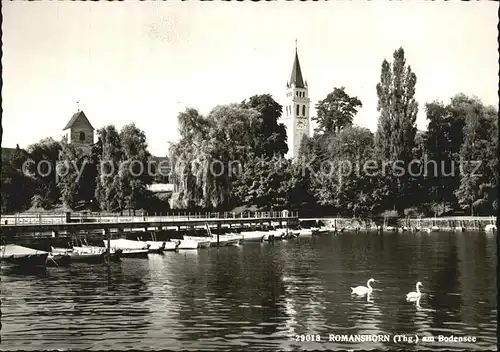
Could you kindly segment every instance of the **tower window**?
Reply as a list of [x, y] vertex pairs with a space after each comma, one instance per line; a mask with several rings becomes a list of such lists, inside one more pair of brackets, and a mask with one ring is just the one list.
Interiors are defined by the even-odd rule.
[[302, 115], [305, 116], [306, 116], [305, 111], [306, 106], [304, 104], [302, 107]]
[[85, 134], [84, 132], [80, 132], [79, 135], [79, 139], [81, 142], [85, 141]]
[[296, 115], [299, 116], [300, 112], [300, 105], [297, 105], [296, 108]]

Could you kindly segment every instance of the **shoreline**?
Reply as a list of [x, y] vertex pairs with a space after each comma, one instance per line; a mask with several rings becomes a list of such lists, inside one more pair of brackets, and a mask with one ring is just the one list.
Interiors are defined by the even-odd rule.
[[[381, 218], [376, 217], [358, 218], [331, 217], [303, 218], [299, 217], [300, 222], [309, 222], [316, 221], [324, 223], [327, 227], [365, 230], [377, 230], [379, 226], [400, 228], [405, 227], [411, 229], [417, 228], [420, 229], [436, 227], [441, 231], [454, 231], [457, 229], [464, 231], [473, 231], [482, 230], [488, 225], [496, 225], [497, 221], [497, 216], [458, 216], [415, 218]], [[376, 220], [382, 220], [382, 222]]]

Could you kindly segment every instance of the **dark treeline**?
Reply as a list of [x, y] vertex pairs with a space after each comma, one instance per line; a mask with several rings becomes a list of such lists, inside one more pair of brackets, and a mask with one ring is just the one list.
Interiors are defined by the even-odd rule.
[[[344, 87], [336, 88], [316, 105], [316, 129], [312, 137], [303, 139], [298, 159], [293, 161], [283, 158], [288, 151], [286, 129], [279, 121], [283, 108], [268, 94], [253, 96], [243, 102], [216, 107], [204, 117], [196, 109], [188, 109], [178, 115], [180, 140], [170, 146], [168, 181], [176, 186], [171, 200], [172, 208], [196, 211], [258, 208], [265, 209], [287, 209], [318, 214], [353, 216], [375, 216], [391, 210], [399, 215], [494, 214], [497, 208], [498, 165], [497, 158], [498, 127], [496, 107], [485, 106], [478, 98], [459, 94], [452, 97], [449, 105], [436, 101], [425, 104], [428, 126], [426, 131], [417, 131], [416, 120], [419, 107], [414, 97], [418, 79], [406, 61], [403, 49], [394, 51], [392, 62], [383, 60], [379, 82], [374, 90], [378, 97], [378, 126], [375, 134], [365, 128], [353, 125], [353, 120], [363, 103], [356, 97], [351, 97]], [[117, 211], [128, 209], [145, 209], [151, 211], [165, 211], [169, 206], [146, 189], [149, 184], [167, 180], [146, 172], [138, 176], [134, 169], [139, 161], [144, 164], [151, 158], [144, 133], [132, 124], [125, 127], [119, 132], [111, 125], [97, 131], [99, 141], [88, 155], [70, 145], [47, 139], [31, 146], [25, 151], [19, 149], [7, 160], [2, 163], [2, 211], [22, 210], [31, 207], [47, 208], [62, 203], [71, 208], [83, 204], [96, 210]], [[21, 172], [21, 164], [30, 159], [34, 165], [41, 160], [48, 160], [53, 167], [62, 161], [75, 161], [63, 178], [40, 177], [28, 166], [29, 174]], [[77, 171], [83, 163], [87, 166], [80, 175]], [[117, 172], [113, 173], [102, 167], [103, 163]]]
[[[125, 125], [119, 133], [114, 126], [107, 126], [97, 130], [98, 142], [92, 146], [90, 152], [63, 141], [58, 141], [48, 138], [29, 146], [25, 151], [17, 147], [7, 160], [2, 157], [2, 212], [11, 212], [27, 210], [49, 210], [57, 208], [64, 210], [86, 210], [116, 212], [131, 209], [140, 209], [148, 211], [168, 211], [168, 202], [153, 195], [146, 187], [152, 183], [165, 181], [165, 177], [161, 177], [156, 169], [156, 164], [150, 162], [151, 156], [147, 149], [146, 135], [133, 124]], [[147, 170], [149, 164], [151, 172]]]

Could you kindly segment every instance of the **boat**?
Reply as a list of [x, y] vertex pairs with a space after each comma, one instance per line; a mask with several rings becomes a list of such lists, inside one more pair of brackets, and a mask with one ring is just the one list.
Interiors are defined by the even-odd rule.
[[[91, 246], [86, 245], [84, 246], [74, 246], [71, 248], [63, 248], [51, 247], [52, 255], [57, 256], [61, 255], [69, 257], [71, 263], [104, 263], [106, 260], [106, 255], [107, 255], [105, 247]], [[111, 247], [110, 260], [115, 262], [120, 261], [121, 250], [117, 250]]]
[[227, 244], [227, 240], [221, 235], [219, 235], [219, 241], [217, 241], [217, 235], [212, 235], [212, 236], [210, 239], [210, 245], [211, 247], [215, 247], [220, 246], [218, 247], [226, 246]]
[[1, 262], [16, 266], [31, 267], [45, 267], [49, 253], [44, 251], [37, 250], [22, 246], [11, 244], [0, 246], [1, 258]]
[[265, 234], [261, 231], [243, 231], [242, 233], [241, 231], [242, 241], [249, 242], [262, 242]]
[[233, 233], [229, 234], [221, 235], [220, 237], [224, 238], [226, 242], [226, 246], [238, 246], [240, 243], [242, 237], [241, 234]]
[[143, 242], [144, 246], [149, 245], [148, 249], [150, 254], [151, 253], [162, 253], [165, 249], [165, 241], [159, 241], [157, 240], [155, 232], [153, 231], [154, 232], [150, 232], [150, 234], [151, 240], [142, 241], [140, 238], [136, 238], [138, 242]]
[[227, 245], [227, 240], [221, 235], [218, 236], [211, 233], [211, 230], [208, 224], [206, 224], [207, 235], [209, 239], [211, 248], [212, 247], [217, 247], [217, 246], [221, 247]]
[[298, 233], [298, 236], [301, 237], [306, 237], [314, 235], [312, 229], [304, 229], [300, 228], [300, 229], [295, 230], [292, 232]]
[[167, 241], [165, 242], [164, 243], [164, 251], [176, 251], [178, 246], [178, 243], [174, 241]]
[[48, 267], [52, 267], [67, 266], [71, 264], [71, 257], [69, 254], [53, 253], [49, 253], [49, 254], [46, 261], [46, 266]]
[[292, 238], [296, 238], [300, 235], [297, 233], [292, 231], [288, 231], [288, 233], [284, 233], [286, 234], [282, 237], [284, 239], [282, 240], [294, 239]]
[[145, 244], [150, 246], [148, 248], [149, 253], [162, 253], [165, 249], [165, 242], [159, 241], [145, 241]]
[[331, 231], [326, 226], [322, 226], [320, 227], [312, 227], [311, 229], [313, 233], [313, 235], [322, 235], [327, 234]]
[[433, 232], [437, 232], [439, 231], [439, 227], [437, 226], [433, 226], [428, 228], [427, 229], [426, 227], [425, 232], [429, 233]]
[[[149, 251], [149, 245], [144, 242], [125, 239], [115, 239], [110, 241], [110, 246], [111, 250], [116, 250], [121, 249], [120, 257], [128, 257], [147, 258]], [[107, 240], [103, 240], [105, 246], [107, 249]]]
[[494, 224], [489, 224], [484, 227], [484, 231], [489, 233], [493, 232], [497, 232], [497, 226]]
[[198, 244], [198, 248], [206, 248], [210, 247], [210, 238], [206, 236], [200, 237], [202, 236], [183, 236], [183, 240], [188, 241], [193, 241], [197, 243]]
[[198, 248], [198, 241], [192, 240], [183, 239], [181, 240], [177, 240], [177, 249], [180, 250], [197, 250]]
[[264, 233], [263, 241], [267, 241], [268, 242], [278, 240], [282, 240], [286, 234], [286, 230], [282, 229], [277, 229], [275, 228]]

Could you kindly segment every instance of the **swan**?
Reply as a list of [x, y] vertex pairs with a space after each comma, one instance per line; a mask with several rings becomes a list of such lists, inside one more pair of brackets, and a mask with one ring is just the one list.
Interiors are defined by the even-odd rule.
[[372, 278], [370, 278], [367, 282], [367, 287], [363, 286], [351, 287], [352, 292], [351, 292], [352, 294], [363, 295], [371, 293], [373, 290], [373, 289], [370, 284], [371, 282], [375, 282], [376, 280]]
[[423, 285], [420, 281], [416, 283], [416, 291], [408, 293], [406, 297], [408, 301], [414, 301], [420, 298], [421, 297], [421, 293], [419, 289], [420, 286], [424, 287], [423, 286]]

